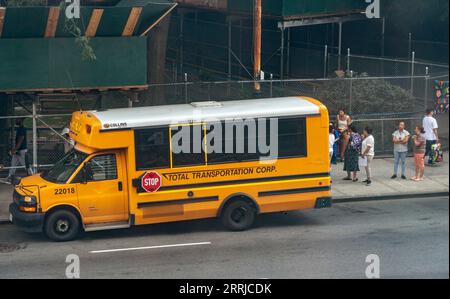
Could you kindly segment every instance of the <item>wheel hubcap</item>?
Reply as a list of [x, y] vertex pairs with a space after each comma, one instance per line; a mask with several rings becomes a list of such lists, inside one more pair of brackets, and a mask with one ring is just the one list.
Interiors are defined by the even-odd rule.
[[63, 234], [67, 233], [69, 231], [70, 227], [69, 221], [67, 220], [58, 220], [56, 224], [56, 229], [58, 233]]

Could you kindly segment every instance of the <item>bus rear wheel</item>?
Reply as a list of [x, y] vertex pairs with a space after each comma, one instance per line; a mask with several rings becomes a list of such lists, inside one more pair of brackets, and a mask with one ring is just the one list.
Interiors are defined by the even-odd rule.
[[256, 211], [254, 207], [249, 203], [245, 201], [241, 200], [236, 200], [226, 205], [222, 213], [221, 218], [222, 224], [228, 229], [232, 231], [243, 231], [248, 229], [254, 224], [256, 217]]
[[64, 242], [71, 241], [77, 238], [80, 231], [80, 222], [77, 216], [73, 212], [66, 210], [58, 210], [47, 217], [45, 224], [44, 231], [48, 238], [54, 241], [59, 242]]

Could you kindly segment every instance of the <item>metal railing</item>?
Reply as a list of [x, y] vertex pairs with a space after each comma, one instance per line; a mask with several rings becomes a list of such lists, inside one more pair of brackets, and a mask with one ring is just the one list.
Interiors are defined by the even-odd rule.
[[[309, 79], [275, 80], [269, 75], [269, 80], [257, 81], [189, 82], [186, 74], [186, 82], [151, 85], [146, 93], [141, 95], [141, 98], [152, 98], [152, 94], [158, 94], [158, 103], [173, 104], [181, 104], [200, 101], [223, 101], [242, 100], [258, 98], [274, 98], [290, 96], [300, 96], [316, 98], [328, 107], [330, 114], [330, 119], [334, 120], [339, 110], [344, 109], [352, 116], [358, 126], [362, 128], [369, 126], [373, 128], [377, 146], [377, 154], [383, 155], [392, 153], [393, 146], [391, 140], [391, 135], [400, 121], [405, 121], [410, 130], [421, 122], [425, 109], [434, 105], [433, 86], [435, 80], [448, 80], [448, 75], [439, 77], [421, 76], [387, 77], [353, 77], [351, 72], [346, 77], [329, 79]], [[27, 118], [26, 124], [29, 134], [29, 153], [34, 167], [40, 169], [50, 166], [60, 159], [64, 154], [64, 141], [61, 135], [61, 131], [67, 124], [70, 118], [70, 114], [38, 114], [33, 103], [28, 107], [24, 107], [22, 115], [0, 116], [0, 120], [9, 120], [10, 126], [0, 129], [7, 131], [9, 138], [5, 138], [0, 141], [0, 165], [3, 165], [3, 170], [7, 170], [9, 165], [8, 149], [12, 148], [13, 132], [11, 126], [15, 118]], [[123, 101], [110, 106], [116, 108], [129, 106], [129, 101]], [[156, 104], [151, 102], [142, 100], [134, 106], [145, 106]], [[94, 103], [84, 107], [95, 107]]]

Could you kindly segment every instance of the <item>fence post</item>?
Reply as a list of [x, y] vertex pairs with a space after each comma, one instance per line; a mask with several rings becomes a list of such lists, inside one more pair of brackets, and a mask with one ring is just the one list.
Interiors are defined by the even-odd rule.
[[273, 95], [273, 74], [270, 74], [270, 96], [272, 99]]
[[341, 70], [341, 66], [342, 50], [342, 39], [343, 23], [341, 22], [339, 22], [339, 37], [338, 54], [338, 70]]
[[383, 153], [386, 153], [385, 142], [385, 127], [384, 118], [381, 122], [381, 135], [382, 145]]
[[184, 14], [183, 11], [180, 15], [180, 26], [179, 31], [180, 29], [179, 42], [179, 69], [181, 74], [183, 73], [184, 69]]
[[353, 71], [350, 71], [350, 82], [349, 99], [349, 113], [352, 114], [353, 112], [352, 102], [354, 100], [352, 99], [353, 95], [352, 91], [353, 85]]
[[184, 80], [185, 90], [184, 94], [185, 92], [185, 102], [187, 105], [188, 101], [188, 75], [186, 72], [184, 75]]
[[424, 103], [424, 107], [423, 111], [424, 111], [428, 108], [428, 104], [429, 84], [429, 77], [430, 79], [429, 72], [429, 67], [426, 67], [425, 85]]
[[350, 62], [351, 50], [352, 49], [348, 48], [347, 53], [347, 72], [350, 72]]
[[208, 100], [211, 101], [211, 84], [213, 83], [209, 82], [208, 85]]
[[32, 123], [33, 129], [32, 127], [33, 137], [33, 142], [32, 140], [33, 148], [33, 171], [36, 172], [38, 171], [38, 159], [37, 161], [38, 154], [37, 141], [38, 137], [37, 130], [37, 107], [36, 109], [37, 102], [36, 104], [37, 99], [33, 99], [32, 106]]
[[408, 58], [411, 58], [412, 44], [412, 33], [409, 33], [408, 44]]
[[411, 95], [413, 98], [414, 94], [414, 82], [415, 66], [415, 52], [412, 52], [411, 65]]
[[324, 56], [324, 63], [323, 74], [323, 78], [326, 78], [327, 77], [327, 73], [328, 57], [328, 45], [325, 45]]

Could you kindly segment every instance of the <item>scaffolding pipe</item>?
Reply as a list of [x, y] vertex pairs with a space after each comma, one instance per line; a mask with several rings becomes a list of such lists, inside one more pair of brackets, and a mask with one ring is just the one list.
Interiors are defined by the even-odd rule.
[[285, 49], [284, 45], [285, 43], [285, 33], [284, 28], [281, 28], [281, 45], [280, 49], [281, 53], [280, 64], [280, 79], [283, 80], [284, 78], [284, 69], [285, 57], [284, 59]]
[[287, 30], [287, 59], [286, 70], [286, 74], [289, 79], [290, 76], [290, 64], [291, 50], [290, 52], [291, 44], [291, 30], [289, 27]]
[[228, 20], [228, 79], [231, 80], [232, 76], [232, 36], [232, 22], [230, 17]]
[[33, 145], [33, 153], [32, 151], [33, 157], [33, 171], [36, 172], [38, 171], [38, 163], [37, 156], [38, 158], [37, 132], [37, 116], [36, 99], [34, 99], [32, 105], [32, 121], [33, 129], [32, 127], [33, 139], [32, 143]]
[[342, 70], [341, 66], [342, 50], [342, 30], [343, 24], [341, 21], [339, 24], [339, 30], [338, 53], [338, 69], [341, 70]]
[[328, 45], [325, 45], [324, 56], [324, 62], [323, 77], [326, 78], [327, 76], [327, 72], [328, 56]]
[[[254, 77], [255, 81], [256, 81], [260, 80], [261, 68], [261, 58], [262, 36], [261, 38], [262, 30], [262, 0], [254, 0], [254, 24], [253, 28], [254, 48]], [[255, 90], [260, 92], [261, 87], [259, 83], [255, 82]]]

